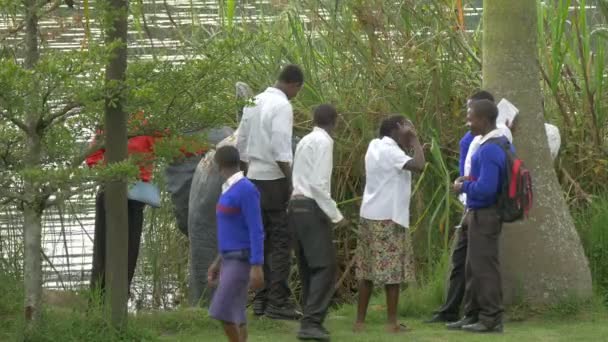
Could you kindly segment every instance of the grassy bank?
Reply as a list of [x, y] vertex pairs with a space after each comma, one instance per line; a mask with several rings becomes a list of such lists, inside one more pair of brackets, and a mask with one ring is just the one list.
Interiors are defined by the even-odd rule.
[[[326, 325], [332, 331], [332, 340], [353, 342], [362, 341], [401, 341], [405, 338], [415, 341], [583, 341], [604, 341], [608, 335], [608, 319], [605, 311], [592, 306], [586, 306], [573, 315], [565, 316], [563, 312], [551, 310], [542, 315], [535, 316], [523, 322], [507, 321], [504, 334], [487, 336], [473, 335], [462, 332], [447, 331], [442, 325], [427, 325], [422, 322], [422, 317], [405, 316], [401, 319], [413, 330], [402, 335], [389, 335], [384, 332], [384, 322], [385, 312], [381, 298], [376, 298], [370, 307], [367, 331], [358, 335], [351, 332], [351, 327], [355, 316], [354, 306], [348, 305], [331, 312]], [[24, 338], [28, 341], [223, 341], [224, 337], [219, 324], [209, 318], [202, 309], [185, 309], [172, 312], [144, 312], [130, 318], [129, 330], [119, 333], [108, 327], [100, 316], [64, 309], [55, 308], [47, 312], [46, 321], [36, 333]], [[296, 322], [280, 322], [251, 317], [250, 322], [250, 341], [269, 341], [273, 342], [294, 341], [298, 326]], [[23, 340], [23, 337], [13, 332], [0, 332], [0, 341]]]

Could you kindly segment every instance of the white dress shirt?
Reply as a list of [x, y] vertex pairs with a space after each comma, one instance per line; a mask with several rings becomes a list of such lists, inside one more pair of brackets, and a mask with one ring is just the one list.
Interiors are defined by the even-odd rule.
[[249, 162], [248, 171], [248, 178], [256, 180], [274, 180], [286, 177], [276, 162], [284, 162], [291, 163], [293, 159], [292, 143], [293, 113], [292, 106], [287, 97], [281, 90], [270, 86], [262, 93], [256, 96], [254, 100], [254, 106], [244, 108], [243, 115], [238, 131], [237, 148], [241, 156], [241, 160]]
[[380, 139], [375, 139], [371, 141], [365, 156], [366, 183], [360, 213], [361, 218], [372, 220], [391, 220], [403, 227], [409, 228], [409, 211], [411, 192], [411, 172], [404, 169], [405, 164], [412, 158], [406, 154], [392, 138], [387, 137]]
[[298, 143], [295, 154], [293, 168], [293, 195], [300, 195], [314, 200], [323, 212], [330, 218], [332, 222], [337, 223], [341, 221], [343, 217], [337, 206], [335, 201], [331, 198], [331, 179], [333, 167], [333, 149], [334, 141], [324, 129], [315, 127], [312, 132], [307, 135]]

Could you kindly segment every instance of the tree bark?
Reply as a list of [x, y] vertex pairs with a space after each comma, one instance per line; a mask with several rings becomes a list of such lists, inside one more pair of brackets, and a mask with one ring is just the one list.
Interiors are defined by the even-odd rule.
[[[41, 313], [42, 277], [41, 243], [43, 202], [36, 185], [36, 180], [26, 177], [24, 181], [24, 191], [26, 199], [23, 204], [24, 221], [23, 225], [24, 243], [24, 313], [26, 324], [26, 329], [31, 329], [35, 323], [39, 321]], [[33, 70], [39, 58], [38, 41], [38, 5], [36, 0], [26, 0], [26, 20], [25, 55], [24, 68]], [[28, 155], [25, 160], [26, 169], [34, 169], [40, 167], [41, 159], [41, 136], [37, 129], [37, 125], [39, 121], [39, 114], [35, 109], [35, 105], [29, 105], [27, 110], [24, 134], [26, 134]], [[28, 102], [36, 100], [29, 97]]]
[[526, 163], [533, 177], [535, 195], [534, 206], [528, 219], [520, 223], [505, 225], [503, 229], [501, 258], [506, 303], [521, 300], [536, 304], [556, 303], [567, 296], [589, 297], [592, 293], [591, 278], [589, 266], [562, 191], [550, 156], [544, 124], [541, 89], [541, 79], [537, 51], [537, 2], [529, 0], [485, 0], [483, 14], [483, 86], [499, 99], [505, 97], [521, 110], [514, 141], [518, 154]]
[[[106, 149], [105, 158], [109, 164], [124, 161], [127, 156], [127, 133], [126, 116], [124, 112], [124, 82], [126, 78], [127, 56], [127, 27], [128, 5], [127, 0], [109, 0], [106, 18], [111, 18], [106, 29], [106, 47], [113, 47], [106, 69], [106, 86], [111, 92], [105, 102], [105, 133]], [[106, 269], [105, 273], [112, 325], [119, 328], [126, 324], [127, 314], [128, 279], [127, 272], [128, 246], [127, 189], [125, 180], [109, 181], [105, 186], [105, 199], [107, 232], [106, 257]]]
[[26, 52], [25, 59], [24, 63], [26, 68], [31, 69], [35, 66], [39, 58], [38, 41], [38, 11], [39, 7], [37, 1], [38, 0], [26, 0], [25, 4], [26, 6], [26, 14], [25, 18], [26, 32], [25, 44], [26, 48]]

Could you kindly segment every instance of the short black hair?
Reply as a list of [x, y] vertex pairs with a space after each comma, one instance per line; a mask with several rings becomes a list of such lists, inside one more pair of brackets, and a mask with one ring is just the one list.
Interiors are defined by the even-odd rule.
[[303, 84], [304, 80], [304, 75], [302, 69], [298, 65], [292, 64], [284, 66], [278, 78], [279, 82], [290, 83]]
[[473, 101], [483, 100], [487, 100], [493, 102], [495, 102], [494, 96], [489, 92], [485, 90], [480, 90], [476, 92], [471, 96], [468, 98]]
[[315, 108], [313, 115], [313, 121], [315, 125], [323, 127], [328, 126], [335, 124], [338, 115], [336, 109], [332, 105], [328, 104], [322, 104]]
[[214, 159], [220, 168], [238, 168], [240, 165], [240, 156], [238, 150], [233, 146], [224, 146], [217, 149], [215, 153]]
[[480, 116], [486, 118], [490, 123], [495, 123], [498, 116], [498, 109], [495, 103], [486, 99], [475, 101], [470, 105], [473, 115]]
[[381, 122], [379, 133], [380, 137], [390, 136], [393, 131], [394, 130], [399, 128], [399, 124], [402, 124], [406, 122], [406, 118], [400, 114], [392, 114]]

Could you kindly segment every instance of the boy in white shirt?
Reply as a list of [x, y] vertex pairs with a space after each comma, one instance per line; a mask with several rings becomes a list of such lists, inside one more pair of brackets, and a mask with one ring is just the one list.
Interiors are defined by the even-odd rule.
[[304, 78], [302, 70], [296, 65], [287, 65], [282, 70], [276, 83], [254, 98], [254, 104], [243, 109], [243, 117], [238, 128], [237, 145], [242, 162], [246, 162], [247, 176], [257, 187], [261, 195], [261, 205], [266, 236], [265, 246], [264, 271], [266, 284], [265, 289], [257, 293], [253, 305], [254, 314], [259, 315], [263, 314], [272, 319], [285, 319], [296, 320], [302, 317], [291, 300], [291, 291], [288, 285], [288, 279], [291, 268], [291, 238], [287, 225], [287, 208], [292, 186], [291, 164], [293, 160], [292, 140], [293, 120], [293, 110], [290, 100], [296, 96], [303, 86]]
[[337, 269], [335, 251], [333, 240], [332, 225], [341, 222], [343, 217], [331, 195], [331, 180], [333, 165], [333, 148], [334, 142], [331, 135], [336, 125], [337, 115], [335, 108], [330, 105], [319, 105], [314, 112], [314, 129], [298, 143], [294, 159], [293, 174], [293, 194], [290, 202], [288, 214], [290, 227], [295, 236], [299, 265], [299, 272], [302, 284], [302, 302], [303, 316], [298, 338], [304, 339], [329, 340], [329, 332], [322, 326], [334, 292], [335, 278]]

